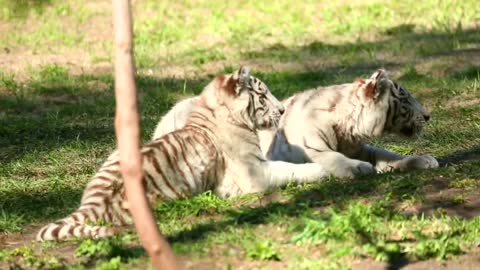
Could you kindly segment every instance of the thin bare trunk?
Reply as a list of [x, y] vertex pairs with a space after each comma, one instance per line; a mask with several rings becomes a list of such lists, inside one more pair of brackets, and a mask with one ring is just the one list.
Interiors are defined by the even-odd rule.
[[115, 41], [115, 84], [116, 106], [115, 127], [120, 155], [120, 166], [125, 185], [126, 193], [135, 226], [144, 247], [150, 256], [155, 269], [179, 269], [175, 258], [168, 243], [160, 233], [147, 200], [144, 185], [140, 144], [139, 117], [137, 107], [137, 93], [134, 75], [133, 42], [131, 9], [129, 0], [112, 0], [113, 10]]

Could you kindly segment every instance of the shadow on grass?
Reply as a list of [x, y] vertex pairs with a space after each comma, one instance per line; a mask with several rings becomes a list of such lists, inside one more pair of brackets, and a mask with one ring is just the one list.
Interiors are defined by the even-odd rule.
[[404, 266], [408, 265], [410, 261], [406, 256], [406, 254], [399, 251], [388, 250], [383, 246], [378, 245], [378, 244], [374, 237], [372, 237], [372, 233], [367, 231], [361, 226], [354, 221], [356, 220], [352, 220], [352, 226], [355, 232], [360, 238], [363, 244], [370, 244], [370, 246], [374, 247], [378, 253], [382, 253], [387, 257], [386, 261], [387, 265], [386, 270], [397, 270]]
[[9, 19], [13, 18], [22, 19], [28, 16], [28, 15], [31, 10], [35, 10], [38, 13], [43, 13], [44, 8], [52, 4], [53, 0], [0, 0], [0, 4], [4, 9], [4, 15], [7, 14], [6, 19]]
[[[65, 74], [65, 76], [56, 78], [52, 81], [32, 81], [25, 84], [11, 83], [5, 92], [0, 91], [0, 162], [4, 165], [18, 160], [29, 153], [36, 152], [40, 155], [46, 155], [51, 151], [65, 146], [75, 142], [103, 144], [114, 144], [114, 132], [113, 123], [115, 104], [113, 93], [113, 85], [111, 76], [85, 76], [75, 77]], [[160, 115], [167, 111], [175, 101], [175, 97], [182, 95], [185, 81], [167, 79], [161, 80], [150, 77], [141, 77], [137, 79], [140, 92], [142, 123], [144, 130], [152, 130]], [[195, 80], [191, 80], [186, 83], [194, 86], [195, 90], [185, 92], [188, 94], [200, 92], [202, 84]], [[151, 135], [144, 131], [143, 137], [146, 141]], [[103, 91], [97, 91], [101, 87]]]
[[[474, 80], [475, 79], [480, 81], [480, 66], [470, 66], [472, 67], [468, 67], [454, 74], [454, 77], [460, 79], [470, 79]], [[477, 52], [478, 55], [480, 55], [480, 48]]]
[[[422, 32], [400, 31], [394, 29], [402, 28], [402, 25], [392, 28], [391, 34], [387, 34], [385, 38], [375, 41], [365, 41], [359, 40], [341, 44], [330, 44], [320, 41], [315, 41], [305, 45], [288, 47], [282, 44], [275, 44], [268, 48], [258, 51], [248, 51], [242, 54], [246, 59], [277, 59], [283, 61], [307, 62], [314, 60], [318, 60], [318, 65], [326, 68], [329, 67], [338, 68], [340, 65], [346, 68], [365, 65], [366, 67], [373, 66], [406, 65], [411, 65], [429, 59], [445, 56], [478, 55], [480, 52], [480, 48], [471, 48], [472, 44], [476, 44], [480, 43], [480, 32], [475, 28], [446, 32]], [[412, 26], [404, 25], [407, 29]], [[465, 46], [469, 48], [461, 48]], [[386, 32], [390, 33], [388, 29]]]
[[84, 188], [59, 188], [55, 189], [52, 186], [52, 190], [47, 192], [30, 192], [32, 191], [25, 192], [21, 191], [9, 192], [0, 192], [1, 196], [0, 201], [0, 211], [11, 217], [23, 217], [28, 220], [37, 220], [41, 221], [50, 219], [52, 217], [59, 218], [67, 212], [71, 212], [77, 208]]
[[446, 166], [450, 164], [457, 164], [470, 161], [476, 161], [480, 160], [480, 146], [477, 146], [467, 150], [458, 151], [454, 153], [449, 154], [449, 155], [438, 158], [439, 163], [442, 167]]
[[[112, 248], [108, 254], [98, 255], [88, 258], [86, 262], [81, 264], [90, 269], [98, 269], [98, 262], [103, 260], [107, 260], [118, 257], [125, 263], [131, 260], [138, 259], [138, 258], [147, 257], [148, 255], [144, 249], [140, 246], [134, 246], [125, 248], [120, 243], [116, 244], [113, 244]], [[97, 266], [97, 268], [94, 267]]]

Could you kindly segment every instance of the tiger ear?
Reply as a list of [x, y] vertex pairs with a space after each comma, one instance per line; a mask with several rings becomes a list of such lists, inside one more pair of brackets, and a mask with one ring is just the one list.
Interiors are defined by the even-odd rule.
[[239, 70], [239, 82], [242, 87], [243, 88], [247, 88], [250, 83], [250, 68], [246, 66], [242, 66]]
[[[248, 88], [248, 86], [250, 83], [250, 70], [247, 66], [243, 66], [238, 70], [237, 70], [230, 74], [229, 78], [225, 84], [224, 86], [225, 91], [231, 96], [238, 96], [243, 90]], [[222, 82], [223, 84], [223, 80], [222, 78]]]
[[379, 69], [373, 73], [370, 77], [370, 80], [374, 80], [378, 81], [383, 78], [386, 79], [388, 79], [388, 76], [386, 70], [382, 69]]
[[379, 69], [371, 75], [365, 87], [365, 95], [368, 97], [374, 99], [372, 100], [377, 100], [386, 90], [389, 79], [387, 74], [385, 70], [381, 69]]

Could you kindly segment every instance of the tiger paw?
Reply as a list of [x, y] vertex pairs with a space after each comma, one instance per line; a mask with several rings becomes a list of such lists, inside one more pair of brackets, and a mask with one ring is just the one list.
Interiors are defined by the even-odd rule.
[[355, 175], [372, 174], [376, 173], [375, 167], [370, 163], [366, 162], [358, 162], [353, 168], [353, 172]]
[[376, 172], [375, 167], [371, 164], [367, 162], [359, 161], [352, 161], [341, 165], [337, 164], [332, 168], [334, 168], [331, 172], [332, 175], [336, 177], [343, 178], [355, 178], [355, 176], [367, 174], [375, 174]]
[[401, 160], [401, 162], [403, 166], [401, 166], [400, 170], [413, 169], [425, 169], [436, 168], [440, 167], [438, 162], [433, 156], [429, 155], [420, 155], [418, 156], [410, 156], [405, 158]]

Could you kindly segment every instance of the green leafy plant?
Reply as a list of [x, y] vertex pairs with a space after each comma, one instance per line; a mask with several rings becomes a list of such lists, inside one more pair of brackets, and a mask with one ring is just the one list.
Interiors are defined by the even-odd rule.
[[55, 269], [61, 267], [63, 264], [63, 259], [57, 257], [37, 255], [31, 247], [26, 246], [22, 246], [11, 250], [0, 250], [0, 262], [4, 261], [10, 265], [14, 265], [20, 268], [24, 267], [36, 269]]
[[281, 256], [280, 255], [275, 249], [271, 241], [263, 241], [261, 242], [257, 242], [252, 245], [248, 245], [246, 248], [247, 253], [247, 257], [254, 260], [277, 260], [277, 261], [281, 260]]
[[1, 231], [10, 232], [18, 232], [22, 230], [22, 227], [20, 226], [23, 222], [23, 216], [21, 215], [10, 214], [2, 210], [1, 212], [0, 210], [0, 233]]
[[221, 213], [226, 210], [230, 206], [231, 202], [228, 200], [224, 200], [215, 195], [210, 191], [209, 191], [197, 196], [190, 199], [179, 200], [162, 202], [156, 206], [155, 211], [157, 215], [163, 219], [175, 219], [188, 216], [197, 216], [201, 214], [217, 213]]
[[121, 261], [121, 257], [116, 257], [112, 258], [108, 261], [99, 263], [96, 267], [95, 269], [98, 270], [115, 270], [128, 269], [124, 266], [122, 266]]
[[82, 242], [75, 251], [75, 256], [78, 257], [87, 257], [102, 256], [106, 256], [112, 254], [117, 247], [118, 246], [109, 239], [105, 239], [97, 240], [88, 239], [83, 241]]
[[[386, 202], [380, 202], [369, 204], [355, 203], [351, 204], [343, 211], [331, 209], [326, 216], [306, 218], [302, 221], [301, 229], [296, 228], [299, 232], [292, 237], [292, 241], [298, 244], [315, 244], [326, 243], [330, 253], [336, 256], [355, 255], [368, 255], [380, 261], [397, 259], [404, 256], [409, 256], [419, 259], [435, 258], [440, 260], [447, 259], [467, 251], [471, 247], [475, 245], [475, 231], [469, 231], [469, 235], [463, 233], [480, 221], [476, 219], [468, 221], [443, 216], [439, 218], [422, 216], [409, 219], [400, 213], [389, 210]], [[338, 244], [343, 247], [339, 251]]]

